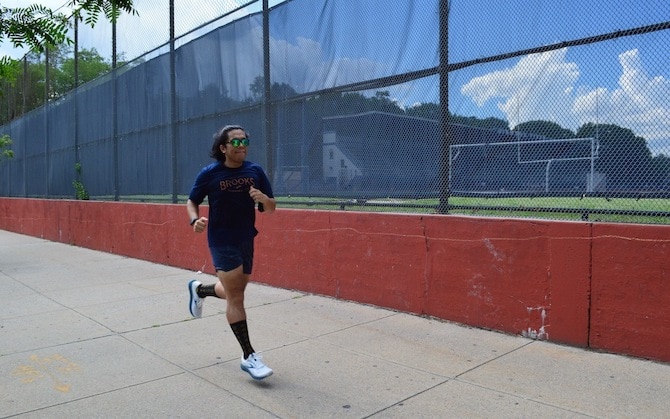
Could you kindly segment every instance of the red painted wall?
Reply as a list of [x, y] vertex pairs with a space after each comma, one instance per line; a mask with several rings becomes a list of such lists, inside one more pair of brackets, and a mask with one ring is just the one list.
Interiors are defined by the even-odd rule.
[[[409, 214], [393, 214], [279, 209], [273, 214], [259, 214], [254, 280], [270, 285], [340, 298], [556, 342], [670, 362], [670, 283], [670, 226], [635, 225]], [[194, 234], [188, 224], [184, 205], [0, 198], [0, 229], [197, 271], [213, 273], [205, 236]]]
[[589, 343], [592, 348], [669, 361], [670, 354], [670, 227], [660, 227], [652, 228], [642, 225], [623, 225], [593, 224], [592, 254], [593, 252], [592, 277], [591, 328]]

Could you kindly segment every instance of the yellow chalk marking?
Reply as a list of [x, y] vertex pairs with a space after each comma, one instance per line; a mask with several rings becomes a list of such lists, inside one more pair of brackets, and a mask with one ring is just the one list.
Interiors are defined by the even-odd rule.
[[31, 355], [29, 359], [32, 363], [29, 365], [21, 365], [14, 370], [11, 374], [22, 380], [21, 383], [27, 384], [32, 383], [46, 377], [50, 378], [54, 385], [54, 387], [57, 391], [65, 393], [70, 391], [71, 386], [60, 379], [58, 375], [80, 371], [80, 367], [77, 364], [58, 354], [41, 358], [36, 355]]

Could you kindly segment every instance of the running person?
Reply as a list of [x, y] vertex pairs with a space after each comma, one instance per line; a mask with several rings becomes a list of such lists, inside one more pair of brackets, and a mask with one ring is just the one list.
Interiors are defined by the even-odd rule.
[[[196, 233], [201, 233], [207, 228], [208, 244], [219, 282], [204, 286], [200, 281], [192, 280], [188, 285], [190, 296], [189, 308], [192, 316], [198, 318], [202, 316], [202, 305], [205, 297], [215, 297], [227, 300], [226, 318], [242, 349], [241, 368], [255, 379], [264, 379], [274, 372], [264, 364], [251, 345], [247, 325], [244, 303], [244, 294], [252, 271], [254, 248], [254, 239], [258, 232], [255, 227], [256, 203], [259, 210], [269, 213], [275, 210], [276, 204], [270, 182], [261, 166], [246, 160], [249, 142], [248, 135], [242, 126], [236, 125], [226, 125], [215, 135], [210, 155], [217, 161], [202, 169], [196, 179], [186, 204], [191, 226]], [[209, 218], [200, 216], [199, 207], [207, 196], [209, 205]]]

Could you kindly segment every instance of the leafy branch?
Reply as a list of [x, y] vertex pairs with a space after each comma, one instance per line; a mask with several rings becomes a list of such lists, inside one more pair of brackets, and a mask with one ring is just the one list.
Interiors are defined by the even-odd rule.
[[76, 179], [72, 182], [75, 190], [76, 198], [80, 200], [89, 200], [90, 198], [89, 194], [86, 189], [81, 180], [82, 170], [81, 163], [77, 162], [75, 165]]
[[71, 10], [70, 15], [55, 12], [45, 6], [37, 4], [26, 7], [11, 8], [0, 6], [0, 43], [4, 39], [8, 39], [14, 47], [20, 48], [26, 46], [33, 51], [42, 51], [45, 46], [51, 47], [65, 43], [72, 45], [73, 41], [68, 37], [68, 31], [70, 27], [72, 16], [82, 20], [89, 26], [94, 27], [100, 15], [104, 15], [109, 22], [116, 22], [123, 11], [134, 16], [138, 14], [133, 5], [133, 0], [70, 0], [65, 6]]
[[12, 140], [7, 134], [0, 136], [0, 161], [6, 159], [10, 159], [14, 157], [14, 153], [11, 149]]

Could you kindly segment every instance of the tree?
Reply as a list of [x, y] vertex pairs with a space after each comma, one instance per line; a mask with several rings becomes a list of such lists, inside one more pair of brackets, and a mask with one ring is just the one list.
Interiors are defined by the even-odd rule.
[[484, 129], [501, 130], [508, 130], [509, 126], [508, 122], [498, 118], [490, 117], [485, 119], [481, 119], [474, 117], [467, 117], [455, 115], [451, 115], [449, 119], [450, 123], [465, 125], [476, 127]]
[[[72, 45], [72, 40], [68, 38], [68, 30], [75, 18], [93, 27], [102, 14], [110, 21], [115, 22], [123, 11], [137, 16], [132, 0], [69, 0], [65, 6], [72, 12], [69, 16], [62, 13], [57, 13], [46, 7], [38, 4], [19, 8], [11, 8], [0, 6], [0, 43], [7, 40], [15, 47], [28, 47], [30, 51], [25, 57], [24, 65], [30, 58], [34, 63], [47, 46], [50, 50], [58, 50], [64, 45]], [[44, 103], [44, 85], [40, 86], [38, 81], [31, 84], [33, 94], [5, 95], [21, 81], [43, 80], [44, 70], [37, 74], [34, 66], [23, 73], [21, 62], [7, 57], [0, 57], [0, 97], [2, 101], [2, 121], [10, 120], [26, 110], [34, 108]], [[49, 93], [50, 97], [61, 96], [64, 92], [57, 81]], [[84, 51], [84, 63], [89, 58], [96, 58], [87, 56]], [[88, 74], [82, 74], [79, 79], [88, 78]], [[88, 69], [93, 68], [93, 63], [89, 63]], [[65, 68], [67, 72], [67, 63], [62, 63]], [[69, 85], [74, 86], [73, 78]], [[67, 85], [67, 81], [59, 80]], [[98, 64], [102, 64], [98, 59]]]
[[574, 138], [575, 134], [570, 130], [564, 128], [554, 122], [538, 120], [534, 121], [530, 121], [519, 124], [513, 129], [515, 131], [538, 135], [548, 138], [557, 139], [569, 139]]
[[250, 99], [251, 102], [257, 102], [261, 101], [264, 95], [264, 76], [256, 76], [253, 81], [250, 85], [251, 98]]
[[[528, 159], [543, 160], [573, 158], [577, 157], [584, 158], [591, 154], [591, 146], [586, 142], [557, 142], [553, 143], [539, 143], [531, 149], [525, 147]], [[558, 124], [554, 122], [541, 120], [535, 120], [518, 124], [513, 130], [514, 131], [530, 134], [537, 137], [530, 137], [531, 140], [556, 139], [572, 139], [576, 136], [571, 130], [563, 128]], [[569, 173], [569, 168], [575, 168], [579, 167], [579, 163], [568, 163], [567, 168], [563, 168], [564, 172]]]
[[[44, 54], [30, 52], [23, 61], [6, 68], [7, 78], [0, 79], [0, 90], [4, 93], [0, 102], [0, 124], [7, 122], [31, 110], [42, 106], [45, 102], [45, 89], [46, 79]], [[74, 75], [74, 59], [71, 48], [63, 44], [49, 50], [49, 71], [50, 79], [49, 100], [61, 97], [79, 85], [95, 79], [111, 71], [112, 65], [108, 62], [94, 49], [83, 49], [79, 51], [78, 64], [78, 83], [75, 84]]]
[[663, 154], [661, 154], [652, 158], [652, 166], [651, 181], [653, 185], [657, 188], [662, 190], [666, 190], [670, 189], [670, 157]]
[[75, 61], [71, 49], [62, 47], [58, 49], [58, 59], [49, 61], [53, 64], [51, 79], [53, 95], [59, 97], [75, 88], [75, 87], [104, 75], [112, 70], [112, 64], [108, 62], [99, 54], [95, 48], [89, 49], [83, 49], [78, 52], [78, 79], [75, 83], [74, 74]]
[[375, 96], [369, 99], [369, 103], [371, 104], [372, 110], [391, 113], [402, 114], [405, 112], [399, 105], [398, 107], [397, 101], [392, 99], [388, 90], [383, 91], [379, 91], [375, 92]]
[[[133, 5], [133, 0], [69, 0], [66, 5], [73, 12], [68, 16], [61, 13], [57, 13], [46, 7], [38, 4], [19, 8], [11, 8], [0, 6], [0, 43], [8, 39], [15, 48], [27, 47], [34, 52], [42, 52], [47, 47], [53, 48], [64, 43], [70, 45], [73, 41], [69, 38], [67, 33], [73, 19], [80, 19], [92, 27], [97, 23], [100, 15], [104, 15], [109, 21], [116, 22], [121, 12], [125, 12], [136, 15], [137, 13]], [[0, 58], [0, 74], [4, 81], [5, 76], [14, 72], [17, 61], [6, 56]], [[0, 97], [4, 91], [0, 90]], [[5, 86], [0, 85], [1, 90]]]
[[20, 8], [9, 8], [0, 6], [0, 43], [7, 38], [16, 47], [25, 47], [38, 52], [48, 45], [52, 47], [64, 43], [72, 43], [67, 34], [72, 16], [80, 19], [93, 28], [102, 13], [109, 21], [116, 22], [121, 12], [125, 12], [136, 15], [132, 0], [70, 0], [66, 6], [72, 10], [71, 16], [57, 13], [46, 7], [38, 4]]
[[16, 108], [16, 104], [12, 97], [3, 97], [3, 92], [16, 86], [17, 82], [17, 77], [21, 72], [20, 62], [18, 61], [9, 60], [9, 62], [5, 65], [0, 64], [0, 124], [12, 119], [16, 116], [15, 110]]
[[22, 61], [15, 61], [10, 65], [3, 67], [4, 73], [7, 77], [0, 80], [0, 124], [3, 124], [15, 118], [20, 116], [24, 113], [43, 104], [45, 95], [44, 86], [44, 64], [39, 63], [39, 54], [30, 52], [26, 55]]
[[420, 103], [407, 108], [406, 109], [406, 115], [413, 117], [423, 118], [428, 119], [435, 120], [439, 120], [441, 110], [439, 104], [433, 103]]
[[596, 170], [606, 174], [608, 189], [630, 190], [641, 188], [650, 181], [651, 169], [651, 153], [644, 138], [636, 136], [630, 129], [611, 124], [601, 124], [587, 123], [578, 129], [576, 134], [577, 138], [596, 138], [599, 143], [599, 154], [596, 163]]
[[4, 64], [0, 64], [0, 79], [6, 82], [11, 83], [15, 82], [16, 78], [17, 71], [20, 66], [19, 61], [8, 59], [3, 60], [6, 61]]
[[[285, 83], [275, 83], [271, 83], [270, 92], [272, 100], [285, 99], [297, 95], [297, 92], [289, 85]], [[264, 80], [265, 80], [263, 76], [256, 76], [253, 81], [249, 86], [251, 95], [250, 102], [258, 102], [262, 100], [264, 96], [264, 89], [265, 91]]]
[[[48, 45], [56, 45], [64, 42], [67, 38], [68, 21], [66, 16], [62, 14], [57, 14], [45, 6], [39, 5], [33, 5], [23, 8], [9, 8], [0, 6], [0, 41], [4, 41], [6, 37], [14, 46], [19, 48], [26, 46], [33, 50], [39, 50]], [[2, 65], [10, 62], [8, 57], [3, 57]]]
[[13, 158], [13, 152], [10, 148], [12, 142], [9, 136], [7, 135], [3, 135], [1, 136], [0, 137], [0, 161], [4, 160], [5, 159]]

